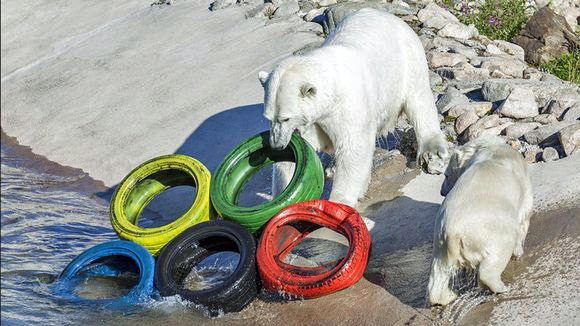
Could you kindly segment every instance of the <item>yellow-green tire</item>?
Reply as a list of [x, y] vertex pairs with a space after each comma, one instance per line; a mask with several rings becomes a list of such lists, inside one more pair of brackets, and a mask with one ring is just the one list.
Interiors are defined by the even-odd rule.
[[[110, 208], [110, 216], [112, 227], [121, 239], [129, 240], [144, 247], [154, 256], [169, 242], [182, 232], [193, 225], [213, 218], [215, 213], [210, 201], [210, 173], [205, 166], [198, 161], [188, 156], [174, 154], [162, 156], [150, 160], [142, 164], [129, 173], [119, 185], [113, 196]], [[159, 227], [151, 228], [142, 228], [138, 226], [139, 218], [143, 210], [151, 200], [164, 191], [170, 188], [185, 185], [196, 187], [196, 196], [192, 205], [182, 216], [170, 223]]]

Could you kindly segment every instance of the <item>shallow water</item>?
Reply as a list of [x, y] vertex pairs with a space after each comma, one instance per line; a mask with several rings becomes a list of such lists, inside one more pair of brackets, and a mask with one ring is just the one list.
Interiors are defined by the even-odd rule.
[[[97, 305], [80, 306], [55, 297], [51, 290], [53, 283], [63, 269], [74, 257], [90, 247], [108, 241], [118, 239], [109, 222], [107, 202], [89, 194], [105, 189], [80, 170], [65, 168], [37, 157], [11, 142], [9, 138], [2, 134], [1, 161], [1, 241], [2, 325], [26, 325], [37, 324], [48, 325], [105, 324], [128, 320], [133, 316], [147, 315], [154, 320], [174, 311], [185, 314], [191, 322], [206, 320], [203, 314], [189, 308], [188, 304], [174, 298], [149, 303], [144, 306], [122, 311], [106, 310]], [[106, 298], [122, 295], [134, 281], [129, 274], [129, 278], [89, 278], [75, 288], [76, 292], [90, 298]]]
[[[1, 241], [2, 325], [75, 325], [80, 323], [110, 325], [173, 325], [254, 324], [269, 325], [283, 320], [293, 324], [300, 320], [321, 326], [317, 318], [304, 313], [311, 305], [308, 301], [280, 304], [256, 300], [243, 312], [212, 319], [205, 316], [200, 308], [175, 296], [159, 300], [151, 300], [143, 305], [124, 309], [105, 309], [98, 305], [80, 305], [67, 302], [54, 296], [51, 291], [52, 284], [64, 267], [78, 254], [94, 245], [117, 238], [110, 225], [108, 214], [108, 203], [92, 194], [106, 189], [79, 170], [62, 167], [38, 157], [11, 143], [3, 134], [1, 153]], [[503, 275], [510, 289], [507, 294], [495, 295], [477, 289], [474, 274], [463, 275], [460, 299], [444, 309], [425, 309], [425, 292], [430, 260], [432, 231], [426, 221], [414, 221], [427, 226], [423, 229], [391, 221], [388, 234], [405, 234], [405, 239], [399, 239], [400, 246], [377, 242], [373, 249], [376, 254], [371, 260], [366, 276], [368, 280], [380, 286], [425, 315], [430, 315], [436, 324], [490, 325], [580, 325], [580, 225], [580, 208], [572, 207], [535, 214], [532, 218], [525, 254], [520, 261], [511, 261]], [[329, 241], [328, 230], [321, 229], [298, 245], [287, 258], [287, 262], [302, 266], [314, 266], [341, 258], [349, 242], [339, 238]], [[204, 288], [221, 282], [237, 263], [232, 255], [222, 257], [218, 256], [210, 258], [191, 272], [187, 281], [194, 288]], [[87, 279], [76, 287], [76, 292], [92, 298], [105, 298], [123, 294], [135, 279], [131, 274], [124, 279], [110, 278]], [[396, 187], [385, 190], [383, 185], [380, 196], [404, 202], [410, 200], [397, 195]], [[356, 292], [314, 302], [315, 307], [321, 303], [336, 305]], [[422, 204], [421, 209], [437, 209], [431, 205]], [[404, 174], [395, 178], [407, 180]]]

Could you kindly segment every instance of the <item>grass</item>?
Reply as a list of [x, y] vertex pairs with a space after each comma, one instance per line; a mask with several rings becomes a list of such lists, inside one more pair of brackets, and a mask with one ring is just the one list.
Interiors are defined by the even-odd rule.
[[526, 0], [486, 0], [479, 4], [474, 1], [440, 0], [440, 4], [456, 16], [463, 24], [474, 24], [480, 33], [492, 39], [497, 39], [509, 41], [520, 32], [528, 20]]
[[576, 48], [572, 53], [566, 53], [557, 58], [556, 58], [545, 64], [540, 66], [541, 69], [554, 75], [561, 79], [570, 81], [577, 84], [580, 84], [580, 49]]

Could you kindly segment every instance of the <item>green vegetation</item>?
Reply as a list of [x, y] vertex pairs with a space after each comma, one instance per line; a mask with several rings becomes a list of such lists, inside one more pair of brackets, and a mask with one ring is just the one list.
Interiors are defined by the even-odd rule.
[[540, 66], [540, 68], [556, 76], [561, 79], [570, 81], [580, 85], [580, 49], [576, 48], [572, 53], [567, 53], [557, 58], [556, 58], [545, 64]]
[[449, 116], [445, 116], [443, 120], [443, 122], [455, 122], [456, 118], [456, 117]]
[[474, 24], [480, 33], [492, 39], [499, 39], [509, 41], [520, 32], [528, 20], [526, 13], [527, 6], [525, 0], [487, 0], [479, 4], [474, 1], [440, 0], [441, 5], [455, 15], [463, 24]]

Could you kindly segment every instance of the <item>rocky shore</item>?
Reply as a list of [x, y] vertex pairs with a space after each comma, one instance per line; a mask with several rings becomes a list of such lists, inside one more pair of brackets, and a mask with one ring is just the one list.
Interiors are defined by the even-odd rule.
[[[479, 34], [475, 26], [462, 24], [451, 12], [430, 1], [350, 1], [338, 3], [334, 0], [311, 1], [276, 0], [262, 3], [244, 1], [240, 4], [252, 7], [245, 12], [248, 18], [260, 16], [266, 19], [266, 24], [275, 23], [284, 19], [299, 22], [299, 18], [303, 19], [300, 30], [326, 36], [348, 14], [366, 7], [384, 10], [400, 17], [416, 30], [423, 44], [430, 67], [430, 79], [440, 117], [442, 128], [452, 146], [464, 143], [481, 135], [488, 134], [507, 136], [512, 147], [521, 152], [528, 162], [553, 161], [580, 151], [580, 86], [560, 79], [535, 67], [564, 52], [567, 47], [579, 45], [575, 31], [580, 13], [580, 5], [564, 1], [554, 3], [555, 11], [546, 7], [547, 3], [540, 1], [530, 3], [537, 10], [520, 35], [514, 38], [520, 45], [501, 40], [492, 40]], [[216, 10], [239, 3], [234, 0], [216, 0], [210, 10]], [[412, 138], [409, 126], [402, 122], [397, 131]], [[294, 53], [302, 53], [319, 44], [315, 42]], [[413, 150], [402, 149], [406, 153], [412, 154]]]

